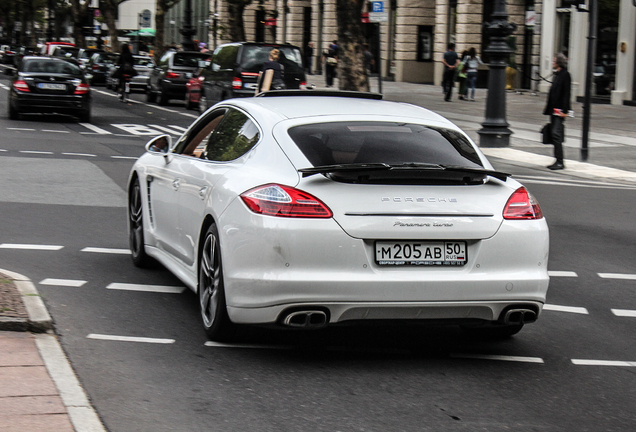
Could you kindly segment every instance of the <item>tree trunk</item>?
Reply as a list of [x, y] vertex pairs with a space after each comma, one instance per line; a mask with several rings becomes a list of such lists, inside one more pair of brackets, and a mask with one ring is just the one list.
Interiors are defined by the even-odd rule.
[[363, 46], [365, 41], [363, 33], [361, 18], [363, 0], [337, 0], [336, 4], [337, 10], [338, 34], [338, 66], [339, 90], [365, 91], [369, 91], [369, 83], [364, 61]]
[[86, 48], [86, 44], [84, 36], [82, 30], [82, 24], [84, 21], [84, 17], [87, 12], [89, 3], [87, 2], [81, 4], [79, 0], [71, 0], [71, 9], [73, 20], [73, 36], [75, 40], [75, 46]]
[[110, 47], [113, 52], [118, 52], [120, 49], [117, 30], [115, 17], [118, 6], [118, 3], [111, 0], [101, 0], [100, 5], [100, 11], [107, 26], [110, 40]]
[[231, 42], [240, 42], [246, 40], [243, 16], [245, 7], [251, 4], [251, 0], [227, 0], [228, 14], [229, 37]]
[[154, 55], [154, 60], [158, 63], [161, 57], [162, 57], [166, 50], [164, 39], [165, 37], [165, 22], [164, 18], [167, 7], [164, 1], [160, 0], [157, 0], [156, 6], [155, 19], [155, 26], [156, 30], [155, 34]]

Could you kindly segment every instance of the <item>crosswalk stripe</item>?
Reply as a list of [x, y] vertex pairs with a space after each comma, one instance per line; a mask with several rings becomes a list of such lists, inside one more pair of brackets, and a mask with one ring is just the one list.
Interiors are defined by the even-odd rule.
[[61, 249], [65, 246], [52, 245], [48, 245], [26, 244], [20, 244], [2, 243], [0, 246], [1, 249], [10, 249], [33, 250], [45, 250], [56, 251]]
[[457, 358], [472, 359], [492, 360], [503, 361], [517, 362], [534, 363], [543, 364], [544, 362], [543, 358], [533, 357], [516, 356], [498, 355], [492, 355], [470, 354], [451, 354], [451, 357]]
[[183, 292], [185, 288], [183, 287], [170, 286], [152, 285], [137, 284], [119, 283], [111, 283], [105, 288], [115, 290], [133, 291], [144, 292], [164, 293], [173, 294], [179, 294]]
[[130, 342], [152, 343], [159, 344], [172, 344], [176, 342], [175, 339], [154, 338], [140, 337], [121, 336], [100, 334], [91, 334], [87, 335], [88, 340], [89, 339]]
[[170, 134], [176, 135], [180, 135], [183, 133], [166, 127], [153, 124], [149, 124], [148, 126], [152, 127], [161, 131], [166, 132]]
[[87, 281], [83, 280], [58, 279], [51, 278], [47, 278], [39, 282], [40, 285], [62, 286], [73, 287], [80, 287], [87, 283]]

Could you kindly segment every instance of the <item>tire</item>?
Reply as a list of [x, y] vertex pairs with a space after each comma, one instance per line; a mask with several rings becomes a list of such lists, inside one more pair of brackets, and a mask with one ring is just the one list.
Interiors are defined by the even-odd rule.
[[152, 91], [152, 87], [150, 86], [149, 85], [146, 91], [146, 101], [149, 103], [155, 103], [156, 101], [156, 94]]
[[227, 311], [223, 280], [222, 262], [217, 227], [213, 223], [207, 230], [203, 239], [203, 246], [200, 250], [199, 259], [198, 295], [201, 315], [204, 329], [209, 339], [216, 341], [228, 341], [232, 339], [237, 327], [230, 321]]
[[141, 268], [148, 267], [151, 262], [151, 258], [145, 252], [144, 240], [143, 217], [143, 208], [141, 190], [138, 177], [133, 183], [129, 191], [128, 204], [129, 244], [132, 260], [134, 265]]
[[14, 120], [19, 120], [20, 118], [20, 114], [11, 103], [9, 100], [8, 105], [8, 115], [9, 119]]
[[189, 93], [186, 92], [185, 99], [185, 106], [186, 110], [192, 110], [193, 108], [193, 106], [190, 100], [190, 96]]
[[524, 325], [523, 323], [521, 324], [503, 325], [481, 326], [478, 327], [474, 326], [462, 326], [461, 329], [467, 336], [480, 339], [500, 340], [509, 338], [518, 333], [523, 329]]
[[158, 105], [164, 106], [168, 104], [169, 100], [163, 88], [160, 88], [160, 91], [158, 97]]

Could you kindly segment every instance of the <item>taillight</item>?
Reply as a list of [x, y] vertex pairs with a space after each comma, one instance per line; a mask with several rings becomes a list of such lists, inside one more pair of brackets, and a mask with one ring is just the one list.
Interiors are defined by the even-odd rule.
[[504, 219], [509, 220], [520, 220], [541, 219], [543, 215], [538, 202], [524, 187], [521, 187], [515, 191], [508, 200], [504, 209], [503, 214]]
[[88, 93], [89, 89], [89, 85], [84, 83], [80, 83], [76, 88], [74, 92], [74, 94], [79, 95]]
[[165, 77], [165, 78], [170, 79], [174, 79], [179, 78], [181, 74], [180, 73], [170, 72], [166, 72]]
[[268, 184], [250, 190], [241, 194], [241, 198], [251, 211], [255, 213], [272, 216], [296, 218], [331, 218], [333, 214], [329, 208], [317, 198], [303, 191], [287, 186], [275, 184]]
[[241, 89], [242, 87], [242, 81], [240, 78], [236, 77], [233, 80], [232, 84], [232, 88], [236, 90]]
[[92, 66], [92, 70], [94, 71], [98, 71], [100, 70], [100, 66], [97, 64], [93, 64]]
[[30, 90], [27, 83], [25, 81], [21, 80], [15, 80], [13, 84], [14, 88], [17, 90], [25, 92], [30, 92]]

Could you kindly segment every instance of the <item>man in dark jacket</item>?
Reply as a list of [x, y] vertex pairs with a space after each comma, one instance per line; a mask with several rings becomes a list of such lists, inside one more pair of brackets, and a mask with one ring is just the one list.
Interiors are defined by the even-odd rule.
[[444, 100], [449, 101], [451, 100], [453, 85], [454, 87], [454, 80], [456, 69], [460, 62], [459, 56], [455, 51], [455, 43], [449, 43], [447, 52], [444, 53], [442, 62], [444, 66], [443, 79], [442, 83], [444, 94]]
[[571, 78], [567, 68], [567, 58], [561, 53], [555, 56], [553, 60], [553, 67], [556, 71], [549, 92], [546, 106], [542, 114], [550, 116], [551, 141], [554, 146], [554, 154], [557, 162], [547, 167], [552, 170], [560, 170], [565, 168], [564, 163], [563, 143], [564, 137], [564, 122], [571, 109]]

